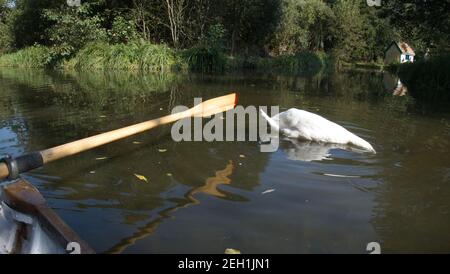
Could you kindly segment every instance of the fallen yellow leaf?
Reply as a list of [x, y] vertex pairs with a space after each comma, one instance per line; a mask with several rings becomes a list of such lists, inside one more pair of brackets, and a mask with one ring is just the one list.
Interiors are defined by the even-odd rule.
[[148, 183], [148, 181], [146, 177], [142, 175], [136, 174], [134, 174], [138, 179], [144, 181]]

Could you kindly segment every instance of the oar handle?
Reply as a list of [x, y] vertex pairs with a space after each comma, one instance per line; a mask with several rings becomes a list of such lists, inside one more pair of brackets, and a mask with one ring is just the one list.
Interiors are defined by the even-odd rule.
[[33, 152], [17, 157], [18, 158], [13, 158], [7, 154], [4, 158], [0, 159], [0, 180], [5, 178], [14, 179], [18, 178], [20, 173], [28, 171], [42, 166], [44, 162], [43, 163], [43, 158], [40, 152]]

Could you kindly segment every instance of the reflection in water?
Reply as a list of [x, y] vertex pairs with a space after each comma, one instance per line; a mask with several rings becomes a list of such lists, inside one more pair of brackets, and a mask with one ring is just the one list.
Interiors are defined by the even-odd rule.
[[400, 80], [399, 78], [398, 83], [398, 84], [396, 88], [394, 89], [393, 94], [395, 96], [402, 96], [406, 95], [407, 91], [407, 87], [404, 85], [403, 84]]
[[222, 198], [226, 197], [226, 194], [222, 192], [218, 189], [218, 186], [222, 184], [229, 184], [231, 183], [231, 179], [227, 178], [232, 174], [233, 168], [233, 162], [230, 160], [225, 169], [216, 172], [215, 176], [207, 178], [205, 185], [201, 187], [197, 188], [196, 188], [190, 192], [188, 196], [192, 198], [192, 200], [194, 200], [193, 195], [200, 192], [203, 193], [213, 196]]
[[147, 237], [153, 233], [160, 223], [161, 223], [166, 219], [172, 217], [173, 213], [181, 208], [185, 208], [191, 205], [199, 204], [199, 201], [193, 196], [197, 193], [204, 193], [216, 197], [225, 198], [226, 194], [219, 190], [218, 186], [222, 184], [230, 184], [232, 180], [228, 178], [233, 173], [233, 161], [230, 160], [226, 167], [222, 170], [217, 171], [214, 177], [207, 178], [205, 183], [202, 187], [193, 188], [184, 195], [184, 200], [176, 202], [176, 205], [159, 212], [159, 217], [140, 228], [131, 236], [121, 240], [118, 244], [109, 249], [106, 253], [121, 253], [128, 247], [134, 244], [140, 239]]
[[385, 89], [392, 92], [392, 95], [397, 96], [405, 96], [407, 92], [407, 87], [401, 82], [399, 77], [395, 75], [385, 72], [383, 75], [383, 82]]
[[331, 160], [330, 155], [331, 157], [330, 151], [334, 149], [341, 149], [349, 151], [364, 152], [363, 150], [359, 150], [350, 146], [337, 144], [323, 143], [304, 141], [297, 140], [295, 139], [285, 138], [283, 142], [281, 142], [280, 146], [283, 151], [288, 159], [293, 160], [309, 162], [312, 161]]

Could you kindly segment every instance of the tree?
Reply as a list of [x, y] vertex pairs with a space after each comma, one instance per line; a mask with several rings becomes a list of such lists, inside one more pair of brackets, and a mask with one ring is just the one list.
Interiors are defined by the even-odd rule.
[[37, 1], [27, 0], [17, 0], [15, 2], [14, 15], [12, 19], [11, 26], [13, 34], [14, 44], [15, 48], [21, 48], [33, 45], [37, 43], [44, 45], [49, 44], [46, 35], [45, 36], [46, 31], [52, 27], [53, 23], [44, 17], [44, 10], [54, 8], [60, 7], [67, 4], [65, 0], [41, 0]]
[[106, 33], [105, 29], [101, 27], [101, 17], [92, 11], [96, 7], [96, 3], [86, 3], [78, 7], [72, 7], [66, 6], [54, 9], [47, 9], [43, 11], [43, 18], [53, 23], [52, 27], [46, 30], [47, 43], [51, 43], [54, 61], [68, 57], [75, 53], [87, 43], [91, 41], [106, 41]]
[[11, 29], [10, 27], [11, 23], [11, 12], [10, 3], [7, 2], [9, 1], [4, 0], [0, 0], [0, 54], [7, 52], [11, 50], [13, 45], [13, 39]]
[[183, 34], [185, 34], [184, 30], [185, 24], [185, 14], [187, 7], [187, 0], [165, 0], [167, 13], [171, 35], [173, 45], [177, 48], [180, 43], [180, 39]]
[[290, 54], [305, 50], [317, 51], [318, 50], [324, 50], [326, 46], [331, 40], [331, 36], [330, 29], [334, 22], [334, 15], [330, 7], [321, 0], [303, 1], [305, 0], [283, 0], [281, 10], [281, 19], [274, 33], [271, 43], [272, 52], [275, 54]]
[[365, 53], [363, 56], [364, 61], [379, 61], [380, 58], [384, 58], [384, 54], [387, 47], [394, 41], [400, 41], [400, 36], [396, 29], [391, 26], [388, 21], [380, 15], [381, 9], [373, 7], [366, 7], [361, 9], [361, 15], [363, 19], [363, 34], [364, 40], [367, 45], [365, 49]]
[[333, 6], [333, 10], [336, 20], [336, 24], [333, 30], [333, 34], [334, 54], [337, 59], [347, 61], [349, 62], [363, 59], [366, 53], [368, 45], [364, 38], [364, 19], [360, 11], [360, 6], [361, 2], [357, 0], [337, 0]]
[[213, 14], [224, 26], [227, 31], [228, 38], [230, 41], [230, 50], [233, 55], [240, 51], [246, 54], [252, 53], [255, 54], [260, 54], [263, 50], [271, 34], [275, 28], [279, 13], [279, 0], [230, 0], [226, 1], [214, 0], [215, 13]]
[[419, 52], [423, 52], [428, 48], [438, 48], [439, 53], [446, 52], [450, 52], [450, 0], [408, 0], [404, 1], [396, 0], [387, 1], [383, 6], [383, 16], [390, 21], [391, 25], [397, 29], [400, 33], [402, 38], [409, 41]]

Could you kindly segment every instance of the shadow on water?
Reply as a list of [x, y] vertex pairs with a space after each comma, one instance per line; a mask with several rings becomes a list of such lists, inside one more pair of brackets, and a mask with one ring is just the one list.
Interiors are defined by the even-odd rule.
[[[423, 112], [409, 96], [393, 96], [393, 91], [386, 83], [398, 84], [395, 78], [378, 73], [349, 71], [305, 77], [270, 74], [260, 75], [158, 75], [118, 72], [74, 72], [7, 69], [0, 71], [0, 153], [20, 154], [49, 147], [102, 132], [165, 115], [176, 105], [192, 105], [194, 97], [209, 98], [233, 91], [238, 92], [239, 104], [260, 106], [279, 105], [281, 111], [294, 107], [314, 112], [340, 124], [372, 143], [378, 153], [373, 155], [352, 151], [345, 147], [281, 140], [279, 150], [273, 153], [260, 153], [257, 142], [175, 142], [170, 138], [170, 125], [128, 138], [48, 165], [24, 176], [38, 187], [58, 214], [99, 252], [200, 253], [210, 252], [219, 253], [230, 246], [248, 253], [317, 253], [364, 252], [367, 242], [380, 241], [385, 252], [449, 251], [450, 205], [447, 198], [450, 191], [449, 178], [449, 147], [450, 123], [448, 117], [440, 113]], [[133, 174], [145, 175], [149, 183], [138, 180]]]

